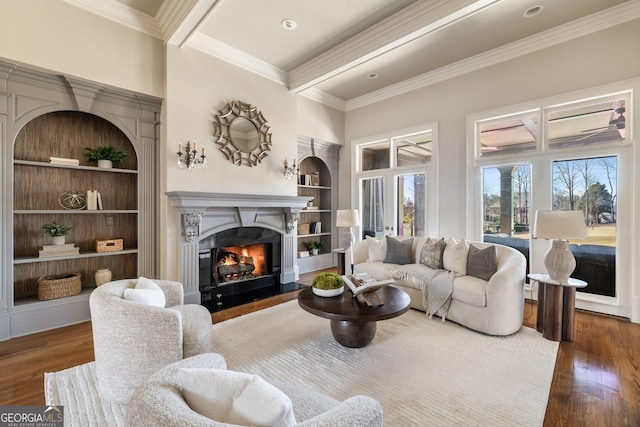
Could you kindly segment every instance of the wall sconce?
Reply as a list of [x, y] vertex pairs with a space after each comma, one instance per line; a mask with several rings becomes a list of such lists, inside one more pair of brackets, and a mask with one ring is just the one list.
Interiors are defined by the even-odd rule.
[[205, 150], [203, 146], [201, 150], [201, 154], [198, 158], [197, 145], [197, 141], [194, 139], [193, 147], [188, 140], [185, 146], [185, 153], [182, 152], [182, 143], [183, 142], [179, 141], [177, 154], [178, 160], [177, 162], [179, 167], [183, 168], [187, 168], [188, 170], [192, 170], [196, 167], [205, 167], [206, 162]]
[[297, 176], [299, 172], [299, 168], [296, 167], [296, 162], [294, 157], [292, 166], [289, 166], [288, 161], [289, 160], [285, 159], [284, 164], [284, 178], [287, 179], [291, 179], [296, 176]]

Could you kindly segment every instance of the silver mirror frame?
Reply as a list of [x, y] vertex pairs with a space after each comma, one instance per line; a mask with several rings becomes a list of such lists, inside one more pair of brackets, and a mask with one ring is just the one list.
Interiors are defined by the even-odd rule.
[[[232, 101], [227, 104], [215, 117], [213, 124], [214, 130], [215, 143], [219, 145], [219, 149], [229, 161], [238, 166], [245, 164], [251, 167], [256, 166], [268, 155], [271, 148], [271, 132], [266, 120], [260, 111], [255, 107], [250, 104], [244, 103], [240, 101]], [[253, 150], [247, 151], [243, 151], [233, 144], [230, 126], [236, 118], [244, 118], [251, 122], [256, 128], [258, 135], [258, 144]]]

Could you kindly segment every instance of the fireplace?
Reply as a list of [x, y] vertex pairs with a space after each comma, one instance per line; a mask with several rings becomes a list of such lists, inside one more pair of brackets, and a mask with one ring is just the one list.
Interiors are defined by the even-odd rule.
[[[180, 215], [182, 237], [179, 247], [178, 280], [184, 285], [184, 303], [201, 303], [214, 310], [252, 301], [271, 294], [285, 291], [297, 285], [296, 260], [297, 242], [295, 230], [299, 212], [306, 207], [309, 197], [274, 195], [262, 195], [173, 191], [166, 194]], [[224, 258], [237, 259], [243, 265], [224, 269], [225, 273], [222, 278], [218, 267], [221, 253]], [[262, 255], [251, 255], [249, 245], [260, 244], [264, 253], [264, 271], [258, 270]], [[250, 272], [252, 262], [255, 270]]]
[[280, 265], [282, 238], [280, 233], [260, 227], [242, 227], [221, 231], [199, 241], [199, 278], [201, 297], [201, 303], [211, 311], [215, 311], [295, 289], [295, 284], [282, 284], [279, 279], [281, 269]]

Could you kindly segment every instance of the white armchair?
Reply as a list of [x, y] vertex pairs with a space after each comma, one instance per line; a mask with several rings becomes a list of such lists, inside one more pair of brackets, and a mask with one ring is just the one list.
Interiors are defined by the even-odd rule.
[[95, 289], [90, 297], [90, 304], [98, 391], [101, 398], [113, 403], [126, 404], [134, 390], [144, 382], [148, 376], [163, 367], [187, 357], [211, 351], [212, 320], [207, 308], [194, 304], [183, 305], [183, 286], [178, 282], [155, 280], [165, 294], [166, 308], [133, 302], [123, 299], [124, 289], [135, 287], [137, 279], [129, 279], [110, 282]]
[[[151, 425], [161, 426], [200, 427], [208, 426], [213, 427], [232, 426], [205, 417], [192, 410], [183, 398], [178, 371], [183, 368], [205, 368], [226, 369], [226, 364], [219, 354], [203, 354], [171, 364], [152, 375], [133, 395], [127, 408], [126, 417], [126, 425], [130, 427], [145, 427]], [[325, 426], [370, 427], [382, 426], [383, 418], [382, 408], [379, 402], [367, 396], [353, 396], [341, 402], [318, 392], [296, 385], [274, 382], [273, 384], [290, 398], [298, 426], [316, 427]]]

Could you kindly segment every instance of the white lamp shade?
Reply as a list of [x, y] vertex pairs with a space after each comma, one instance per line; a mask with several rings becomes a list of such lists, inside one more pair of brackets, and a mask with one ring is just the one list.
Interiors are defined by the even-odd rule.
[[580, 240], [587, 238], [587, 229], [585, 224], [584, 215], [581, 210], [548, 210], [544, 211], [536, 211], [534, 230], [533, 237], [543, 239], [554, 239], [567, 240], [571, 239]]
[[360, 226], [360, 219], [359, 214], [357, 209], [352, 210], [337, 210], [336, 221], [336, 227], [356, 227]]

